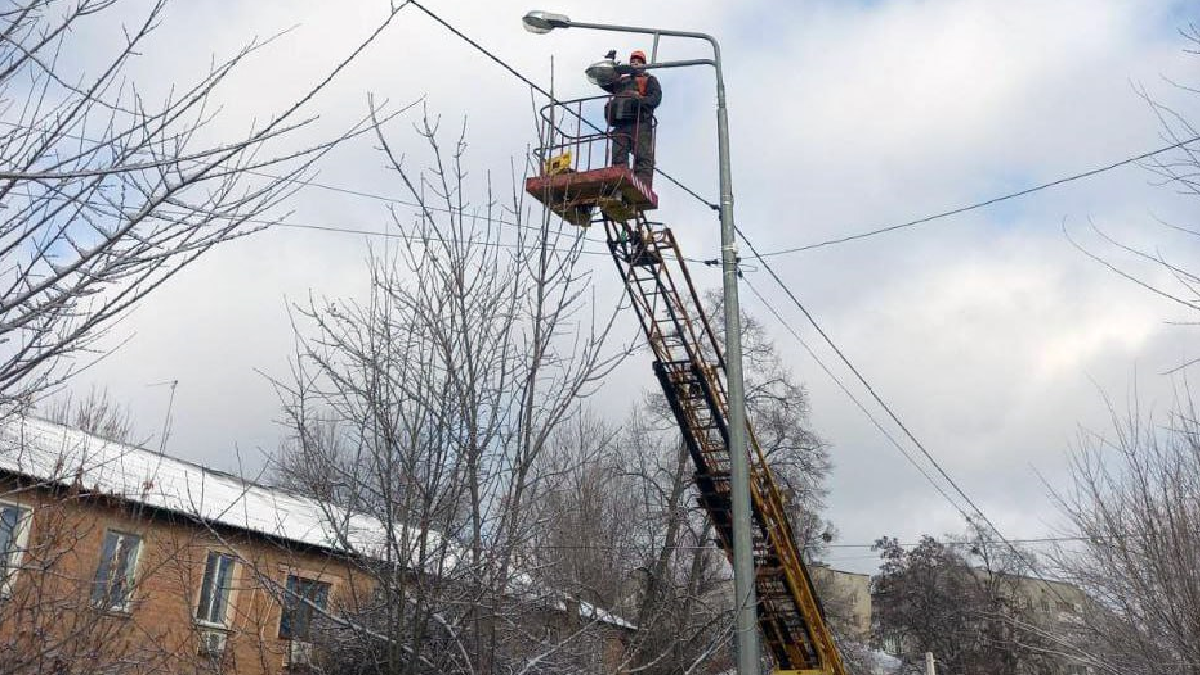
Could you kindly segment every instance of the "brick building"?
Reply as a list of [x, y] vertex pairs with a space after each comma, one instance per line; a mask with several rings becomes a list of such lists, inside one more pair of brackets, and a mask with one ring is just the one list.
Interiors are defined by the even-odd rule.
[[[311, 632], [315, 619], [330, 620], [353, 613], [371, 592], [372, 580], [345, 550], [367, 551], [383, 529], [371, 517], [339, 511], [302, 495], [251, 483], [234, 476], [134, 447], [110, 442], [45, 421], [17, 416], [0, 425], [0, 665], [0, 673], [180, 673], [225, 672], [270, 674], [303, 668], [313, 657]], [[612, 626], [619, 634], [633, 628], [594, 607], [575, 610]]]

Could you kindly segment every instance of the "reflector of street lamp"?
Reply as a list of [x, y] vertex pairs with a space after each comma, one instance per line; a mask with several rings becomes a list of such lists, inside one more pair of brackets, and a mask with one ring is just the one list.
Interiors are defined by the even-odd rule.
[[585, 74], [587, 78], [592, 84], [603, 87], [611, 83], [616, 80], [618, 73], [615, 64], [612, 60], [605, 59], [597, 62], [591, 65], [585, 69]]
[[538, 34], [545, 34], [556, 28], [566, 28], [571, 24], [568, 16], [561, 14], [548, 12], [541, 10], [534, 10], [529, 12], [523, 17], [522, 21], [524, 28], [530, 32]]

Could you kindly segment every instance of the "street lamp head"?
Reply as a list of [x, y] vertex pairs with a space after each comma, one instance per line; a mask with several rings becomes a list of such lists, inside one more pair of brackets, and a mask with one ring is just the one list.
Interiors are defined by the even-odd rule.
[[530, 32], [537, 34], [545, 34], [556, 28], [565, 28], [570, 26], [570, 20], [566, 15], [538, 10], [534, 10], [529, 12], [523, 17], [522, 22], [525, 29]]
[[588, 66], [585, 70], [585, 75], [592, 84], [602, 87], [609, 85], [617, 79], [618, 73], [615, 62], [610, 59], [605, 59]]

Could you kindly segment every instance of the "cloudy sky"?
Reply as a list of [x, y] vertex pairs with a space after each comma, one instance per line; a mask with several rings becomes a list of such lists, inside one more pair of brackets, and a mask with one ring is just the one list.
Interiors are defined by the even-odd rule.
[[[628, 1], [561, 0], [550, 8], [582, 21], [619, 22], [710, 32], [722, 41], [731, 114], [737, 222], [761, 251], [772, 252], [904, 222], [1100, 166], [1165, 145], [1162, 126], [1138, 90], [1200, 120], [1200, 97], [1178, 90], [1171, 81], [1195, 84], [1196, 60], [1177, 30], [1199, 19], [1195, 2], [1151, 0]], [[1134, 165], [991, 207], [862, 240], [769, 258], [774, 268], [934, 456], [1010, 538], [1057, 534], [1059, 522], [1034, 469], [1058, 484], [1080, 427], [1105, 429], [1107, 395], [1123, 408], [1135, 393], [1145, 405], [1167, 406], [1179, 381], [1159, 374], [1199, 354], [1184, 309], [1133, 285], [1082, 254], [1067, 238], [1148, 280], [1171, 285], [1166, 273], [1108, 244], [1096, 231], [1187, 265], [1199, 250], [1194, 240], [1157, 222], [1196, 226], [1200, 209]], [[171, 391], [159, 383], [178, 380], [168, 452], [222, 468], [254, 471], [277, 445], [279, 404], [265, 375], [283, 375], [293, 342], [286, 305], [315, 293], [336, 297], [363, 293], [368, 237], [279, 228], [227, 245], [171, 281], [133, 313], [122, 329], [127, 346], [77, 380], [76, 388], [103, 387], [131, 406], [146, 437], [158, 433]], [[302, 91], [374, 28], [386, 10], [385, 0], [347, 2], [190, 0], [176, 3], [133, 74], [151, 93], [253, 38], [291, 29], [218, 92], [225, 108], [214, 133], [237, 134]], [[365, 113], [367, 92], [399, 106], [423, 97], [429, 110], [455, 125], [467, 120], [476, 186], [488, 169], [505, 178], [532, 138], [529, 90], [510, 76], [412, 7], [312, 109], [321, 116], [314, 133], [330, 133]], [[831, 443], [835, 468], [829, 512], [847, 543], [959, 531], [963, 520], [744, 287], [745, 308], [769, 321], [796, 374], [810, 387], [816, 430]], [[428, 0], [428, 7], [536, 80], [548, 84], [552, 56], [560, 93], [591, 94], [580, 68], [608, 50], [649, 46], [627, 37], [571, 30], [535, 37], [519, 27], [526, 5], [505, 0]], [[709, 198], [717, 197], [712, 73], [693, 69], [661, 74], [659, 165]], [[292, 222], [374, 230], [387, 228], [382, 204], [326, 191], [304, 190], [294, 200]], [[660, 180], [660, 217], [677, 231], [689, 256], [716, 256], [715, 214]], [[320, 181], [403, 197], [370, 142], [341, 147], [321, 169]], [[841, 379], [849, 375], [759, 264], [745, 274]], [[99, 27], [76, 42], [80, 64], [112, 44]], [[830, 557], [852, 570], [870, 567], [868, 551], [840, 548]], [[704, 46], [664, 40], [663, 58], [702, 57]], [[392, 126], [400, 150], [418, 151], [409, 117]], [[625, 370], [652, 386], [644, 353]], [[720, 286], [715, 269], [692, 270], [702, 287]], [[598, 404], [620, 408], [624, 399], [600, 393]], [[597, 256], [597, 275], [607, 284], [612, 270]], [[866, 402], [865, 391], [847, 379], [853, 394]]]

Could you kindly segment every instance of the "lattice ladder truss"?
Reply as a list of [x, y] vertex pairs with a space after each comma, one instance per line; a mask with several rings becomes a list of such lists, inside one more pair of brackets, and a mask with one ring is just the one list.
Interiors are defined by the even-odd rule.
[[[693, 460], [700, 503], [714, 525], [720, 544], [729, 557], [733, 553], [728, 417], [722, 352], [670, 229], [647, 221], [640, 212], [635, 220], [617, 221], [602, 218], [611, 251], [654, 354], [654, 370], [679, 424]], [[753, 519], [753, 548], [759, 624], [765, 643], [777, 670], [816, 675], [846, 675], [784, 510], [783, 502], [753, 431], [748, 421]]]

